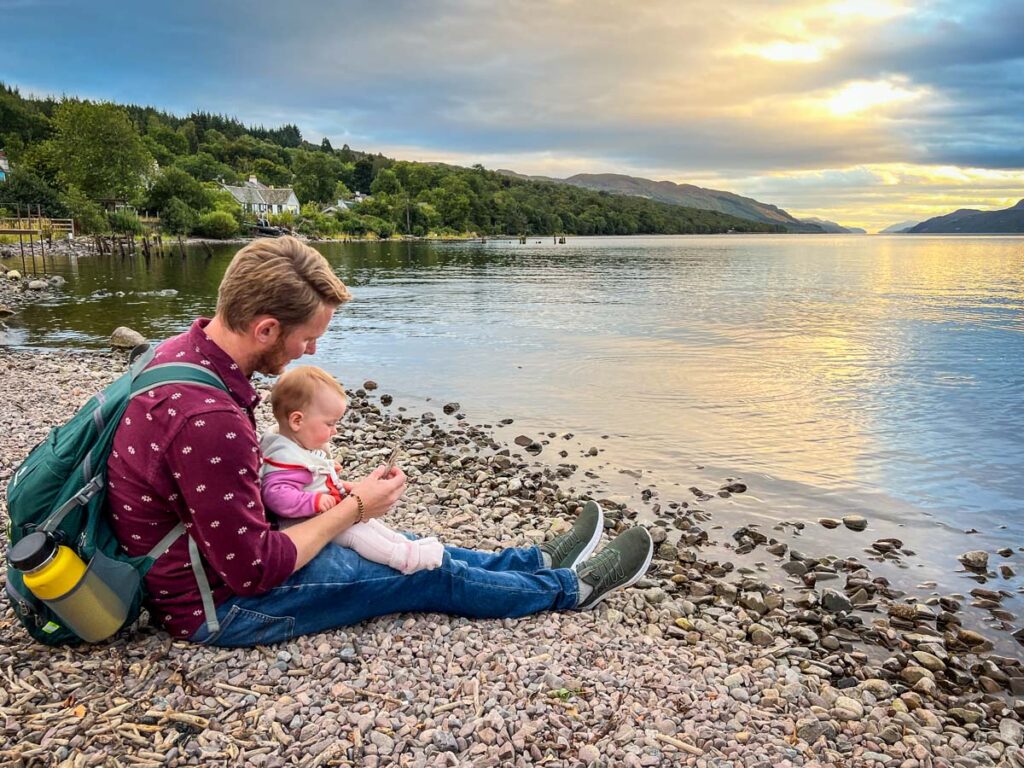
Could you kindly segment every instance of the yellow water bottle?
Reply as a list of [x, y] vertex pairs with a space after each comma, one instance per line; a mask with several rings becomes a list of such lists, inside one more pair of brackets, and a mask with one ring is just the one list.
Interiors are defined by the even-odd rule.
[[8, 553], [8, 562], [22, 573], [25, 586], [61, 618], [70, 630], [83, 640], [94, 642], [106, 639], [118, 631], [124, 622], [127, 614], [127, 606], [93, 570], [69, 547], [59, 544], [50, 532], [36, 531], [24, 537], [11, 547]]

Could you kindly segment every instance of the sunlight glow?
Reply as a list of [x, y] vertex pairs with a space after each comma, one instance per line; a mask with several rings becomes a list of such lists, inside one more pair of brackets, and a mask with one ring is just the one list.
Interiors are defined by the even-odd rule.
[[840, 0], [827, 6], [827, 11], [836, 16], [846, 17], [857, 16], [875, 19], [886, 19], [905, 14], [911, 10], [902, 3], [889, 0]]
[[922, 90], [913, 90], [905, 87], [899, 81], [883, 80], [881, 81], [856, 81], [848, 83], [827, 100], [826, 104], [830, 112], [836, 116], [848, 116], [881, 106], [888, 106], [915, 100], [920, 98], [926, 93]]
[[744, 53], [754, 55], [771, 61], [780, 62], [814, 63], [822, 60], [826, 54], [838, 48], [840, 44], [835, 39], [829, 38], [812, 42], [808, 41], [802, 42], [779, 41], [755, 46], [746, 46], [740, 50]]

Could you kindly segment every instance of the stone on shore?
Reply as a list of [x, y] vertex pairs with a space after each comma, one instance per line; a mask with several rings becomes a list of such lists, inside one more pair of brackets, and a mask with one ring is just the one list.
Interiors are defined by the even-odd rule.
[[842, 521], [846, 528], [858, 532], [863, 531], [867, 528], [868, 522], [865, 517], [858, 515], [843, 516]]
[[130, 350], [141, 344], [146, 344], [146, 339], [139, 332], [127, 327], [122, 326], [115, 329], [111, 335], [110, 344], [113, 349], [125, 349]]

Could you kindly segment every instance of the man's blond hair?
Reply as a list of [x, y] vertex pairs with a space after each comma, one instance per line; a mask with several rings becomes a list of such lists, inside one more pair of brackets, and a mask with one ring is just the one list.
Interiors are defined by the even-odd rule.
[[317, 311], [324, 305], [335, 307], [352, 298], [343, 282], [335, 275], [322, 254], [293, 237], [285, 236], [278, 238], [265, 238], [254, 240], [236, 253], [221, 282], [218, 293], [217, 313], [229, 330], [243, 333], [255, 318], [266, 315], [277, 319], [285, 330], [304, 324], [314, 317]]
[[278, 378], [271, 392], [271, 404], [274, 417], [279, 423], [287, 421], [289, 414], [298, 411], [305, 411], [312, 402], [321, 387], [325, 387], [339, 394], [343, 401], [348, 401], [344, 389], [337, 380], [321, 368], [314, 366], [299, 366], [288, 370]]

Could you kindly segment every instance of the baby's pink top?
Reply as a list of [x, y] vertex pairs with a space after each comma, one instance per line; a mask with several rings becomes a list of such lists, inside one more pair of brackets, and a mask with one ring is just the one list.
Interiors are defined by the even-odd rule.
[[265, 475], [262, 480], [261, 495], [266, 508], [282, 518], [307, 518], [319, 514], [319, 503], [321, 496], [328, 495], [317, 492], [304, 491], [304, 487], [311, 483], [313, 479], [312, 473], [305, 469], [298, 468], [294, 469], [282, 469]]

